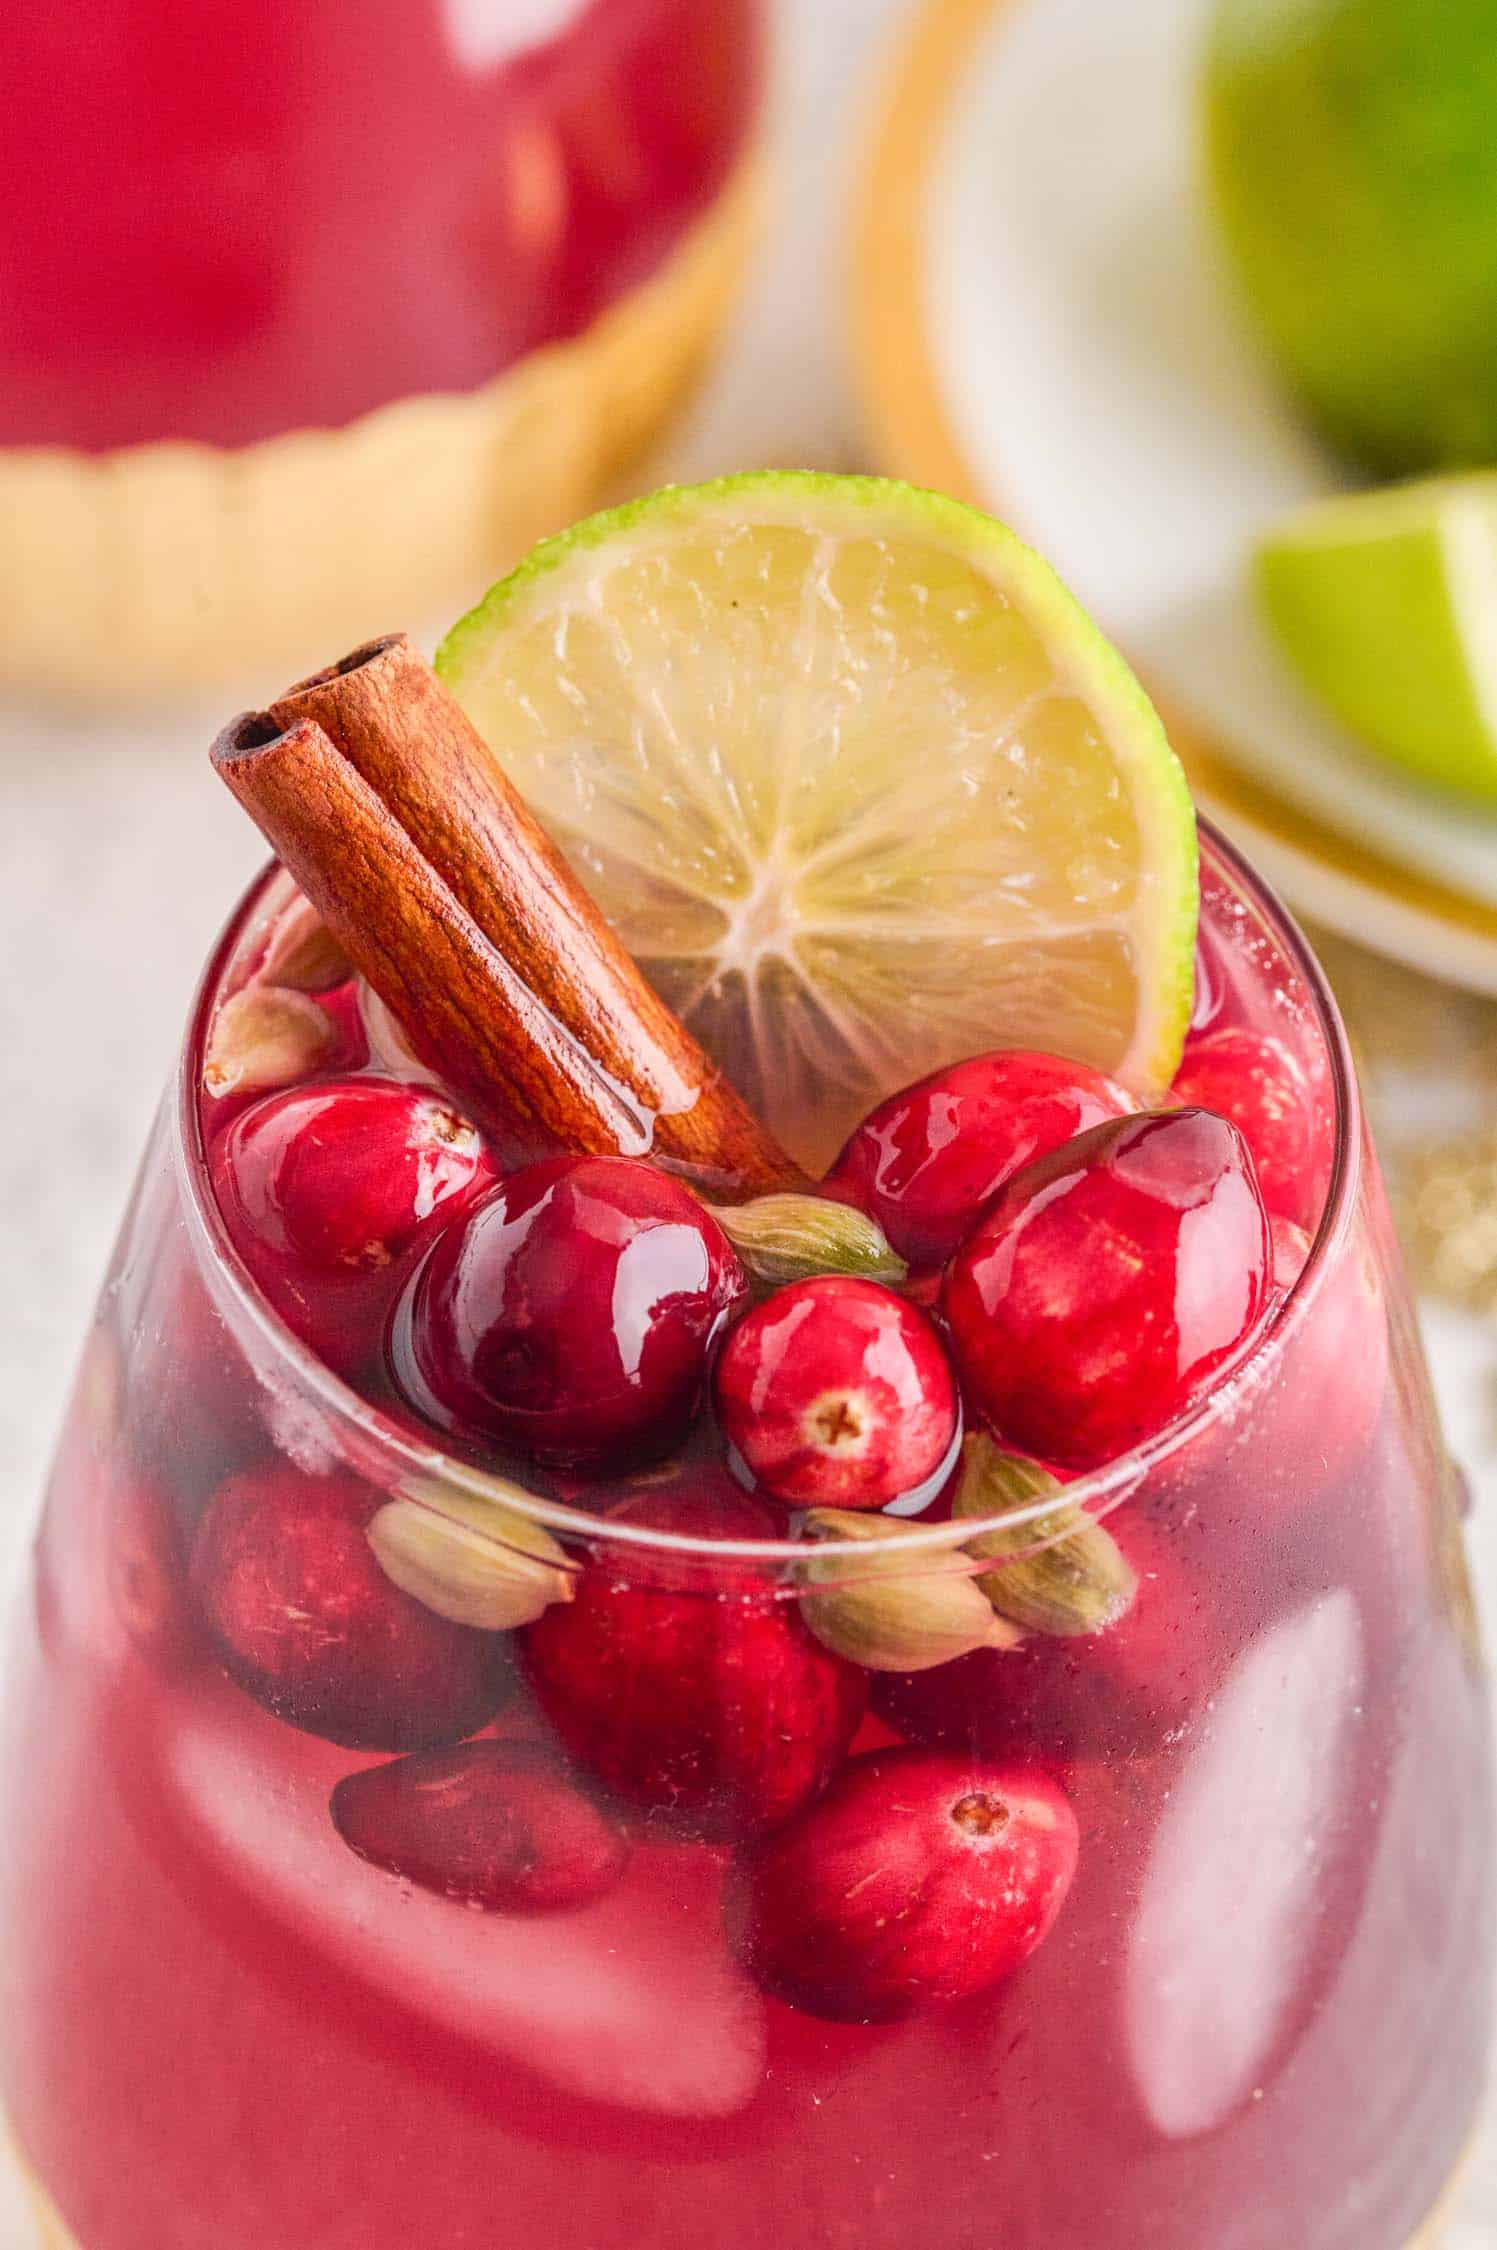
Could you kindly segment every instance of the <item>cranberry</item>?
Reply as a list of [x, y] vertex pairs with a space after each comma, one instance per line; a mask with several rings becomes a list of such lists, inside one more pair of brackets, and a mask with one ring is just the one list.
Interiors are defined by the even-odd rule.
[[1130, 1505], [1108, 1515], [1107, 1526], [1137, 1580], [1132, 1602], [1123, 1614], [1095, 1634], [1073, 1637], [1030, 1634], [1019, 1648], [1000, 1652], [980, 1650], [932, 1673], [880, 1676], [876, 1695], [882, 1715], [915, 1741], [1001, 1758], [1101, 1759], [1120, 1764], [1179, 1736], [1206, 1707], [1231, 1659], [1235, 1636], [1252, 1628], [1252, 1602], [1262, 1599], [1260, 1582], [1241, 1580], [1240, 1616], [1223, 1596], [1222, 1572], [1185, 1548], [1191, 1534], [1156, 1523]]
[[956, 1387], [941, 1341], [925, 1315], [876, 1282], [829, 1274], [789, 1285], [750, 1313], [732, 1333], [717, 1368], [716, 1403], [723, 1432], [760, 1484], [788, 1505], [875, 1509], [914, 1491], [938, 1471], [951, 1451], [959, 1420]]
[[539, 1745], [486, 1739], [424, 1752], [348, 1775], [335, 1787], [330, 1805], [334, 1825], [356, 1854], [418, 1885], [490, 1910], [524, 1913], [579, 1907], [604, 1894], [620, 1877], [629, 1855], [629, 1842], [617, 1822], [583, 1793], [555, 1755]]
[[[602, 1552], [584, 1574], [571, 1604], [555, 1604], [524, 1634], [524, 1661], [537, 1700], [568, 1752], [617, 1793], [713, 1838], [765, 1827], [789, 1817], [816, 1796], [846, 1752], [865, 1710], [864, 1673], [816, 1642], [780, 1589], [746, 1563], [741, 1569], [664, 1550]], [[637, 1494], [609, 1512], [612, 1520], [639, 1521], [676, 1537], [762, 1539], [776, 1535], [772, 1513], [733, 1487], [725, 1472], [703, 1471], [676, 1489]]]
[[1266, 1308], [1269, 1284], [1269, 1229], [1246, 1147], [1236, 1127], [1204, 1111], [1183, 1110], [1106, 1122], [1016, 1174], [948, 1270], [941, 1300], [968, 1398], [1006, 1441], [1042, 1459], [1079, 1470], [1097, 1466], [1165, 1428], [1240, 1347]]
[[1172, 1092], [1182, 1105], [1210, 1110], [1237, 1125], [1251, 1153], [1264, 1203], [1271, 1214], [1306, 1223], [1317, 1217], [1329, 1174], [1332, 1129], [1327, 1103], [1316, 1097], [1308, 1075], [1289, 1047], [1277, 1038], [1239, 1027], [1216, 1030], [1189, 1043]]
[[475, 1127], [429, 1090], [371, 1077], [313, 1083], [266, 1097], [235, 1119], [216, 1146], [212, 1166], [213, 1187], [231, 1240], [267, 1298], [288, 1325], [341, 1374], [355, 1374], [379, 1346], [398, 1265], [491, 1182], [492, 1166]]
[[344, 1472], [309, 1479], [281, 1461], [270, 1468], [230, 1480], [218, 1491], [198, 1530], [190, 1569], [195, 1593], [228, 1670], [240, 1685], [274, 1714], [309, 1732], [355, 1748], [412, 1749], [460, 1739], [486, 1722], [504, 1698], [503, 1642], [438, 1616], [395, 1587], [379, 1567], [365, 1529], [386, 1496]]
[[1049, 1933], [1072, 1881], [1078, 1857], [1078, 1825], [1065, 1795], [1036, 1767], [995, 1766], [964, 1756], [896, 1747], [851, 1760], [819, 1803], [758, 1846], [745, 1869], [745, 1956], [769, 1991], [816, 2015], [861, 2022], [896, 2019], [932, 2002], [953, 2001], [980, 1992], [1018, 1968]]
[[558, 1466], [614, 1465], [664, 1455], [680, 1440], [698, 1406], [713, 1347], [729, 1319], [747, 1299], [747, 1278], [724, 1232], [682, 1184], [645, 1163], [627, 1159], [566, 1157], [539, 1162], [511, 1175], [436, 1243], [407, 1288], [391, 1329], [392, 1371], [411, 1403], [440, 1426], [461, 1436], [496, 1439]]
[[917, 1267], [941, 1266], [954, 1253], [993, 1197], [1017, 1170], [1091, 1126], [1132, 1112], [1137, 1106], [1122, 1088], [1096, 1070], [1043, 1052], [1015, 1049], [984, 1054], [934, 1074], [880, 1104], [851, 1135], [826, 1180], [828, 1190], [858, 1204], [878, 1220], [895, 1250]]

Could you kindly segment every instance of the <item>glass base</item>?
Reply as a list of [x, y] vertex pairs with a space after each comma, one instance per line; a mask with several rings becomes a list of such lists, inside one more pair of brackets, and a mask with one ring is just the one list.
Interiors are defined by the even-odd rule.
[[[44, 2189], [15, 2150], [15, 2160], [32, 2207], [36, 2226], [35, 2250], [84, 2250], [82, 2246], [67, 2229]], [[1408, 2244], [1407, 2250], [1443, 2250], [1446, 2223], [1450, 2215], [1450, 2206], [1464, 2168], [1458, 2167], [1449, 2187], [1429, 2221]], [[4, 2136], [0, 2133], [0, 2153], [4, 2153]]]
[[165, 442], [94, 457], [58, 448], [0, 448], [0, 684], [110, 704], [256, 671], [293, 671], [393, 624], [437, 621], [516, 561], [533, 543], [599, 504], [684, 397], [729, 311], [755, 239], [763, 198], [762, 162], [751, 153], [663, 266], [576, 337], [535, 351], [473, 394], [404, 398], [338, 430], [297, 430], [239, 450]]

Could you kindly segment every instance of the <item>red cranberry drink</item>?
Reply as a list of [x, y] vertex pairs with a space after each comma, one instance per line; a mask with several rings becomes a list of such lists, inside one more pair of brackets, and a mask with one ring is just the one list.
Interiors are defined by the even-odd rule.
[[224, 731], [214, 762], [278, 853], [215, 952], [88, 1347], [44, 1512], [0, 1761], [0, 2090], [48, 2244], [71, 2250], [552, 2250], [1137, 2250], [1408, 2250], [1424, 2244], [1471, 2127], [1489, 2016], [1488, 1724], [1454, 1493], [1338, 1018], [1304, 943], [1225, 845], [1197, 833], [1169, 747], [1133, 681], [1033, 556], [971, 511], [891, 484], [772, 476], [660, 496], [553, 542], [449, 635], [435, 676], [403, 641], [375, 644]]
[[[16, 312], [0, 342], [0, 446], [61, 446], [99, 453], [171, 439], [238, 448], [293, 430], [336, 428], [397, 400], [473, 391], [532, 349], [573, 335], [652, 272], [721, 187], [751, 123], [759, 52], [754, 0], [533, 0], [529, 8], [488, 8], [476, 0], [321, 0], [312, 21], [299, 0], [229, 6], [211, 29], [187, 0], [93, 0], [88, 37], [37, 0], [11, 0], [6, 23], [7, 84], [50, 122], [47, 135], [8, 140], [0, 154]], [[58, 198], [72, 207], [71, 258], [56, 258]]]
[[[85, 19], [42, 0], [9, 0], [0, 20], [0, 77], [14, 115], [46, 123], [0, 141], [6, 317], [0, 340], [0, 679], [104, 703], [289, 667], [406, 611], [429, 616], [518, 557], [533, 539], [620, 481], [700, 373], [752, 255], [762, 200], [758, 123], [769, 8], [762, 0], [215, 0], [91, 0]], [[191, 571], [162, 572], [162, 554], [192, 555]]]

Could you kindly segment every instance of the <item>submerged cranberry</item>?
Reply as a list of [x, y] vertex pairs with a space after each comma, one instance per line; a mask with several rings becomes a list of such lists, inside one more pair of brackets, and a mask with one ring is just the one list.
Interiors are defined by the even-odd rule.
[[723, 1432], [760, 1484], [794, 1507], [880, 1508], [931, 1479], [952, 1449], [959, 1417], [955, 1382], [941, 1341], [926, 1315], [875, 1282], [827, 1274], [784, 1288], [738, 1323], [723, 1352], [716, 1375], [716, 1403]]
[[1172, 1091], [1180, 1104], [1210, 1110], [1236, 1124], [1248, 1146], [1266, 1207], [1272, 1214], [1305, 1224], [1317, 1218], [1329, 1174], [1332, 1130], [1327, 1101], [1318, 1099], [1307, 1074], [1290, 1048], [1277, 1038], [1239, 1027], [1217, 1030], [1189, 1043]]
[[461, 1739], [492, 1717], [506, 1690], [502, 1643], [494, 1636], [447, 1621], [399, 1590], [380, 1568], [366, 1535], [367, 1525], [386, 1497], [346, 1472], [308, 1478], [283, 1462], [231, 1480], [218, 1491], [197, 1532], [190, 1573], [200, 1608], [233, 1678], [272, 1713], [309, 1732], [355, 1748], [410, 1749]]
[[954, 1253], [996, 1193], [1018, 1169], [1097, 1123], [1130, 1113], [1136, 1106], [1124, 1089], [1098, 1071], [1047, 1053], [1014, 1048], [981, 1055], [932, 1075], [883, 1102], [855, 1129], [827, 1178], [829, 1191], [856, 1203], [877, 1219], [895, 1250], [917, 1267], [940, 1266]]
[[1269, 1285], [1269, 1228], [1245, 1144], [1234, 1126], [1203, 1111], [1183, 1110], [1109, 1121], [1016, 1175], [948, 1270], [942, 1299], [964, 1388], [972, 1404], [1008, 1442], [1047, 1461], [1082, 1469], [1100, 1465], [1167, 1426], [1243, 1343], [1266, 1307]]
[[485, 1739], [421, 1753], [346, 1776], [332, 1792], [331, 1815], [340, 1834], [358, 1855], [424, 1888], [494, 1911], [536, 1913], [578, 1907], [602, 1895], [617, 1881], [629, 1857], [629, 1841], [616, 1821], [580, 1790], [562, 1762], [541, 1745]]
[[746, 1276], [724, 1232], [683, 1185], [648, 1164], [622, 1158], [568, 1158], [543, 1161], [511, 1175], [438, 1241], [411, 1280], [391, 1328], [391, 1357], [396, 1380], [412, 1404], [438, 1425], [463, 1437], [493, 1438], [560, 1466], [619, 1465], [664, 1454], [678, 1442], [698, 1406], [716, 1339], [747, 1296]]
[[1049, 1933], [1069, 1890], [1078, 1858], [1077, 1821], [1062, 1790], [1039, 1768], [988, 1764], [968, 1756], [895, 1748], [851, 1760], [819, 1803], [757, 1846], [745, 1870], [745, 1953], [752, 1970], [770, 1991], [811, 2013], [849, 2021], [889, 2020], [980, 1992], [1019, 1967]]
[[[553, 1605], [524, 1635], [524, 1663], [538, 1703], [569, 1753], [619, 1795], [713, 1837], [756, 1830], [787, 1818], [816, 1796], [846, 1752], [866, 1708], [866, 1676], [815, 1640], [782, 1589], [752, 1565], [622, 1548], [601, 1552], [584, 1574], [572, 1603]], [[610, 1512], [610, 1520], [646, 1524], [673, 1538], [769, 1540], [782, 1529], [769, 1510], [706, 1470], [678, 1489], [641, 1492]]]
[[231, 1239], [267, 1298], [291, 1328], [339, 1372], [354, 1373], [378, 1348], [396, 1276], [391, 1271], [489, 1183], [494, 1171], [476, 1128], [432, 1091], [376, 1077], [317, 1082], [266, 1097], [238, 1116], [217, 1144], [211, 1165], [215, 1193]]

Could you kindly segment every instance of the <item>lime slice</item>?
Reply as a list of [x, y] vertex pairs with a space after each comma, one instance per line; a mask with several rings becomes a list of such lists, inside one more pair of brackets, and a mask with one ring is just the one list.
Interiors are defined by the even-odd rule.
[[541, 547], [450, 632], [437, 666], [648, 974], [801, 1160], [819, 1168], [873, 1100], [946, 1062], [1004, 1043], [1038, 1044], [1112, 1071], [1147, 1094], [1166, 1087], [1177, 1064], [1191, 1001], [1197, 886], [1193, 813], [1181, 771], [1141, 688], [1044, 564], [999, 524], [955, 502], [890, 481], [768, 472], [667, 491], [589, 520]]
[[1261, 542], [1257, 557], [1258, 584], [1266, 615], [1287, 656], [1307, 687], [1350, 731], [1416, 777], [1490, 800], [1497, 799], [1497, 474], [1439, 478], [1325, 500], [1292, 514]]

